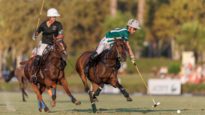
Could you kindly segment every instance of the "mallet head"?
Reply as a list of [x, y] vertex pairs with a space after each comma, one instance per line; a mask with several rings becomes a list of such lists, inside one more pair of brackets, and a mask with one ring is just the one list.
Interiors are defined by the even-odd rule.
[[155, 104], [151, 107], [155, 107], [154, 108], [158, 106], [159, 104], [160, 106], [160, 102], [156, 102], [158, 103], [153, 103]]

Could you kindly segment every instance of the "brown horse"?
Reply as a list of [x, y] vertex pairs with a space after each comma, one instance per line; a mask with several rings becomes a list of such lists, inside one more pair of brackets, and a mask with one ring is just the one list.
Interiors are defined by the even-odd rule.
[[[122, 61], [124, 61], [126, 60], [126, 56], [127, 48], [125, 43], [123, 40], [117, 39], [119, 40], [115, 40], [115, 42], [111, 49], [109, 50], [104, 51], [99, 57], [96, 64], [92, 67], [89, 70], [89, 76], [86, 76], [84, 69], [89, 60], [89, 58], [92, 52], [86, 52], [81, 55], [78, 59], [76, 65], [76, 69], [81, 78], [83, 83], [85, 87], [85, 91], [88, 92], [92, 106], [93, 112], [96, 112], [96, 107], [95, 103], [96, 95], [97, 97], [100, 93], [104, 85], [105, 84], [109, 84], [116, 88], [116, 87], [120, 89], [121, 93], [126, 97], [127, 101], [132, 101], [132, 100], [129, 95], [125, 89], [119, 82], [117, 78], [118, 69], [115, 69], [117, 62], [116, 60], [119, 59]], [[93, 89], [93, 91], [90, 91], [88, 86], [87, 79], [87, 78], [91, 81]]]
[[[7, 79], [4, 80], [8, 83], [13, 77], [16, 77], [17, 81], [18, 80], [22, 96], [22, 101], [25, 102], [26, 102], [26, 98], [24, 97], [28, 97], [28, 95], [26, 91], [26, 89], [28, 86], [29, 80], [25, 77], [24, 70], [24, 65], [25, 67], [24, 63], [26, 62], [23, 62], [20, 66], [11, 71], [8, 76]], [[50, 95], [52, 98], [52, 92], [50, 88], [48, 90], [49, 97]]]
[[[75, 99], [75, 98], [71, 93], [68, 87], [68, 84], [65, 78], [64, 72], [64, 68], [61, 68], [62, 58], [61, 54], [62, 55], [64, 51], [62, 50], [61, 46], [58, 41], [55, 41], [53, 46], [51, 46], [51, 50], [44, 55], [42, 61], [41, 66], [39, 72], [37, 72], [37, 83], [35, 83], [31, 82], [32, 87], [37, 96], [38, 101], [39, 105], [39, 111], [41, 112], [43, 108], [45, 112], [48, 112], [49, 110], [47, 106], [44, 102], [42, 98], [42, 93], [44, 92], [46, 88], [51, 88], [52, 90], [52, 94], [53, 106], [55, 106], [56, 94], [56, 85], [58, 84], [62, 85], [64, 89], [67, 94], [71, 99], [71, 101], [77, 105], [78, 105], [81, 103]], [[33, 67], [34, 69], [33, 62], [34, 58], [32, 58], [26, 62], [24, 69], [25, 75], [27, 79], [31, 80], [31, 77], [34, 73]]]

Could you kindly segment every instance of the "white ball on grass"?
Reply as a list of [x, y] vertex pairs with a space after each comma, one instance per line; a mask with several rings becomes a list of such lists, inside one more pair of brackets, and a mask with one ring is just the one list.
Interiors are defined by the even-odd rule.
[[182, 112], [179, 110], [177, 110], [178, 115], [180, 113]]

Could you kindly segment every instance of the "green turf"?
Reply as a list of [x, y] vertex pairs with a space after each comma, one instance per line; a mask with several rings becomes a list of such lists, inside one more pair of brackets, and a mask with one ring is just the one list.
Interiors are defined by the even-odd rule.
[[[99, 102], [95, 104], [97, 104], [98, 112], [97, 114], [108, 115], [112, 114], [117, 115], [144, 115], [142, 114], [151, 115], [176, 115], [179, 108], [182, 115], [205, 115], [205, 106], [204, 97], [179, 96], [155, 96], [155, 100], [160, 101], [161, 105], [155, 109], [152, 108], [152, 99], [148, 96], [140, 96], [132, 95], [133, 102], [126, 102], [125, 98], [121, 95], [107, 95], [103, 94], [98, 98]], [[22, 102], [20, 93], [16, 92], [0, 92], [0, 114], [3, 115], [39, 115], [40, 113], [38, 112], [37, 105], [36, 97], [34, 93], [29, 92], [29, 97], [26, 102]], [[81, 105], [77, 106], [71, 103], [66, 95], [62, 92], [58, 92], [57, 103], [56, 107], [52, 108], [50, 105], [50, 99], [45, 93], [43, 96], [46, 103], [50, 109], [50, 115], [88, 115], [92, 114], [91, 107], [87, 94], [74, 94], [82, 103]], [[43, 112], [40, 114], [48, 114]]]

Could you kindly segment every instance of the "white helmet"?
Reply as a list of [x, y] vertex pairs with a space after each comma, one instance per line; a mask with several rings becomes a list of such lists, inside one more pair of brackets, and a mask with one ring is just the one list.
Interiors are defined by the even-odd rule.
[[140, 29], [140, 25], [138, 21], [134, 19], [130, 19], [127, 24], [128, 26], [138, 29]]
[[48, 9], [47, 13], [47, 17], [56, 17], [60, 16], [60, 15], [57, 10], [58, 9], [53, 8], [49, 8], [51, 9]]

